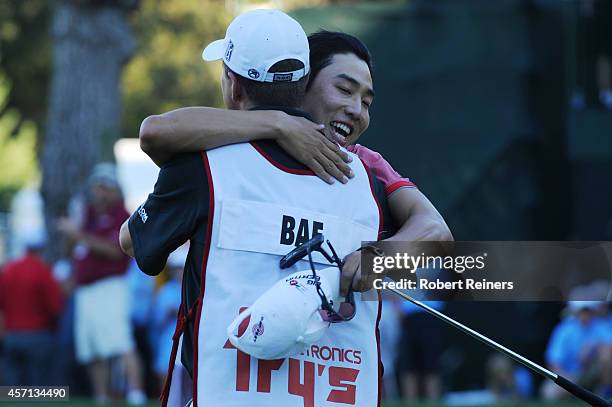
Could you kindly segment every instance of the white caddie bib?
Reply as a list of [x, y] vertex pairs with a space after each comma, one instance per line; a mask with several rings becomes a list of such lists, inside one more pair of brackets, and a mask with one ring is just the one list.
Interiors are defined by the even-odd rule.
[[[247, 307], [282, 277], [309, 267], [307, 261], [301, 261], [289, 269], [281, 270], [278, 264], [281, 257], [318, 232], [333, 244], [339, 256], [343, 257], [360, 247], [361, 241], [377, 239], [381, 221], [380, 211], [373, 195], [368, 176], [360, 160], [355, 155], [351, 167], [356, 175], [349, 183], [328, 185], [315, 176], [295, 174], [271, 162], [250, 144], [238, 144], [208, 151], [207, 155], [211, 178], [214, 207], [209, 252], [205, 271], [204, 292], [200, 302], [201, 310], [196, 316], [197, 337], [194, 344], [197, 349], [197, 358], [194, 362], [195, 407], [236, 406], [285, 406], [289, 407], [350, 406], [377, 406], [379, 398], [379, 354], [377, 327], [380, 309], [378, 301], [361, 301], [361, 295], [356, 293], [357, 311], [355, 318], [349, 322], [333, 324], [321, 340], [302, 354], [280, 360], [259, 360], [237, 350], [227, 339], [226, 329], [242, 308]], [[318, 253], [314, 259], [320, 269], [329, 265]], [[265, 335], [265, 322], [258, 333]]]

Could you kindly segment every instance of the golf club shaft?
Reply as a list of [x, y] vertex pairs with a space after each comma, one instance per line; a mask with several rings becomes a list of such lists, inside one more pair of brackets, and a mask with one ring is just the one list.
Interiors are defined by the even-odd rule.
[[525, 366], [531, 370], [543, 376], [552, 380], [557, 384], [572, 394], [593, 406], [600, 407], [608, 407], [609, 403], [600, 397], [594, 394], [565, 378], [537, 364], [500, 344], [468, 327], [458, 322], [444, 314], [413, 298], [407, 294], [395, 288], [387, 288], [391, 291], [421, 308], [430, 314], [440, 319], [467, 334], [486, 344], [492, 348], [502, 353]]

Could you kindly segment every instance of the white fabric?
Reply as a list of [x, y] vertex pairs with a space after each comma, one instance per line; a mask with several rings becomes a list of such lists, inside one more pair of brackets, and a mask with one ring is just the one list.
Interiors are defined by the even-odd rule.
[[188, 253], [188, 248], [184, 246], [181, 246], [170, 254], [167, 261], [167, 266], [173, 268], [178, 268], [183, 269], [185, 265], [187, 259]]
[[[227, 332], [230, 342], [240, 350], [259, 359], [273, 360], [297, 355], [321, 338], [330, 324], [322, 319], [320, 312], [321, 308], [321, 299], [317, 291], [314, 275], [311, 270], [304, 270], [283, 278], [269, 289], [248, 308], [238, 315], [229, 326]], [[318, 271], [317, 275], [321, 288], [328, 300], [335, 304], [339, 304], [340, 270], [336, 267], [331, 267]], [[239, 334], [238, 329], [241, 324], [248, 319], [248, 324], [243, 332]]]
[[107, 358], [125, 353], [135, 348], [130, 320], [130, 313], [129, 292], [125, 278], [121, 276], [108, 278], [77, 288], [75, 295], [75, 349], [77, 360], [81, 363], [86, 363], [98, 358]]
[[[301, 219], [314, 220], [325, 225], [324, 237], [331, 242], [335, 250], [339, 253], [349, 253], [355, 250], [354, 242], [365, 240], [371, 235], [372, 229], [352, 220], [339, 215], [304, 209], [296, 206], [280, 205], [276, 203], [262, 202], [251, 200], [243, 200], [227, 199], [220, 202], [220, 210], [221, 222], [226, 226], [219, 231], [218, 247], [223, 249], [245, 251], [283, 256], [293, 248], [279, 242], [279, 227], [282, 223], [284, 216], [291, 216], [298, 223]], [[326, 265], [331, 265], [319, 252], [312, 253], [313, 261]], [[245, 239], [244, 236], [257, 236], [257, 239]], [[312, 237], [313, 231], [309, 227], [309, 236]], [[299, 228], [299, 224], [295, 225], [295, 234]], [[252, 223], [251, 219], [258, 219]]]
[[[280, 258], [295, 247], [293, 243], [282, 244], [280, 217], [274, 222], [270, 222], [271, 213], [246, 212], [249, 216], [241, 216], [239, 210], [229, 217], [226, 207], [263, 208], [259, 204], [275, 206], [281, 214], [296, 219], [294, 233], [297, 237], [298, 224], [309, 225], [308, 237], [312, 237], [315, 222], [321, 222], [319, 231], [334, 244], [343, 248], [337, 252], [341, 258], [359, 247], [362, 240], [376, 240], [380, 221], [379, 209], [372, 195], [369, 179], [361, 162], [356, 156], [350, 165], [356, 176], [349, 183], [328, 185], [316, 177], [285, 172], [272, 164], [249, 144], [238, 144], [207, 151], [214, 188], [214, 211], [210, 251], [205, 272], [205, 287], [200, 314], [195, 316], [199, 326], [196, 334], [198, 358], [194, 364], [197, 393], [194, 406], [222, 405], [227, 406], [318, 406], [343, 404], [374, 407], [378, 400], [379, 365], [376, 329], [379, 307], [377, 302], [362, 302], [356, 293], [357, 313], [350, 322], [333, 324], [322, 338], [300, 355], [275, 361], [258, 360], [237, 350], [228, 339], [226, 329], [242, 309], [250, 306], [269, 288], [282, 278], [309, 267], [307, 260], [300, 261], [288, 270], [281, 270], [278, 265]], [[225, 234], [238, 227], [241, 233], [230, 240]]]
[[169, 392], [167, 405], [172, 406], [183, 407], [192, 406], [192, 381], [187, 370], [181, 362], [182, 344], [183, 335], [180, 335], [178, 349], [174, 362], [174, 366], [172, 370], [171, 384], [172, 384]]
[[[309, 74], [309, 47], [306, 34], [298, 22], [280, 10], [255, 10], [244, 13], [235, 18], [228, 27], [225, 38], [214, 41], [205, 48], [202, 54], [202, 58], [207, 61], [223, 59], [224, 63], [234, 72], [248, 79], [260, 82], [296, 81]], [[267, 72], [275, 63], [287, 59], [296, 59], [304, 64], [304, 68], [296, 71], [275, 73]]]

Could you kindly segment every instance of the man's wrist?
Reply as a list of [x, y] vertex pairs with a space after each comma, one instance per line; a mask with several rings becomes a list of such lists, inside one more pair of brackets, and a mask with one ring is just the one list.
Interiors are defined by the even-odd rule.
[[279, 141], [285, 140], [288, 136], [286, 130], [287, 128], [286, 121], [289, 115], [284, 112], [280, 111], [271, 111], [271, 118], [268, 122], [272, 127], [272, 132], [274, 136], [274, 140]]

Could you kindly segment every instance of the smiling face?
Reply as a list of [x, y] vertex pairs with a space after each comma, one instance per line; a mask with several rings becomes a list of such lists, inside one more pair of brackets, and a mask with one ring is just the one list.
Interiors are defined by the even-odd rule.
[[344, 146], [354, 143], [369, 126], [369, 110], [374, 98], [372, 78], [367, 63], [351, 53], [333, 55], [329, 65], [322, 69], [315, 78], [306, 94], [303, 105], [304, 109], [313, 116], [314, 120], [325, 125], [328, 132], [334, 132], [339, 139], [344, 140], [340, 144]]

